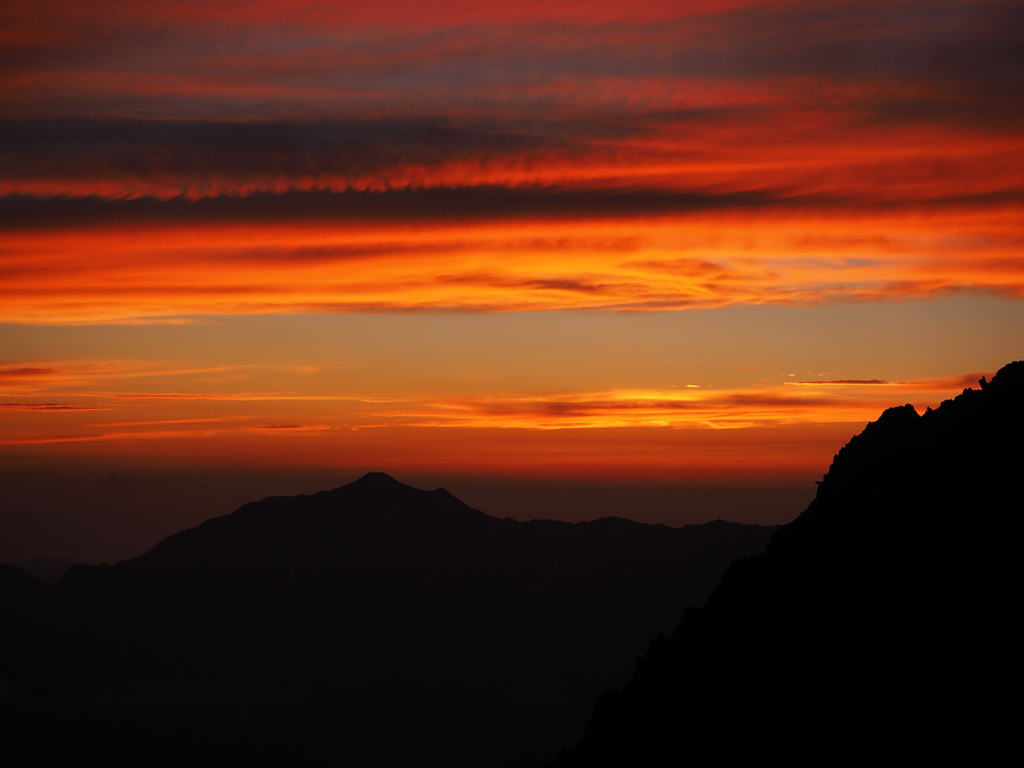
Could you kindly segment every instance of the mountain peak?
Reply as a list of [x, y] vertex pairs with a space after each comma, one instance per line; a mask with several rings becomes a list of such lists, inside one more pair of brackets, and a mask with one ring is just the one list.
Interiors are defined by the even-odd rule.
[[409, 487], [384, 472], [374, 471], [365, 474], [351, 484], [360, 486], [371, 487], [397, 487], [395, 486]]
[[[714, 525], [675, 529], [610, 519], [596, 524], [500, 520], [473, 509], [443, 489], [420, 490], [376, 471], [332, 491], [292, 497], [270, 497], [167, 538], [145, 555], [113, 566], [72, 568], [58, 585], [40, 583], [11, 566], [0, 566], [0, 713], [4, 735], [12, 730], [4, 696], [14, 685], [27, 692], [15, 711], [31, 744], [59, 741], [80, 754], [107, 749], [111, 733], [134, 750], [172, 742], [188, 752], [220, 748], [266, 760], [268, 753], [295, 763], [341, 747], [341, 761], [375, 765], [535, 766], [578, 738], [599, 693], [622, 684], [650, 638], [675, 626], [683, 606], [703, 603], [730, 561], [763, 551], [772, 529], [744, 525], [725, 531]], [[59, 713], [33, 702], [67, 691], [78, 696]]]

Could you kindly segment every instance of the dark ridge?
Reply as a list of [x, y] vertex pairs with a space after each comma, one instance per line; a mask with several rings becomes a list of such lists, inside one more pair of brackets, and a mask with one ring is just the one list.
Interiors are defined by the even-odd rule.
[[58, 584], [45, 584], [8, 565], [0, 568], [0, 727], [7, 745], [31, 746], [36, 756], [183, 759], [196, 753], [293, 761], [316, 759], [324, 750], [353, 765], [540, 766], [578, 739], [600, 693], [623, 684], [650, 637], [674, 627], [686, 605], [702, 605], [731, 561], [762, 551], [774, 529], [719, 522], [676, 529], [613, 518], [578, 524], [497, 519], [469, 507], [444, 490], [417, 490], [378, 472], [345, 486], [308, 496], [271, 497], [167, 538], [144, 555], [114, 565], [69, 567]]
[[1024, 513], [1024, 362], [1003, 367], [991, 381], [919, 416], [911, 405], [887, 410], [837, 454], [812, 503], [796, 521], [779, 529], [763, 554], [733, 563], [704, 607], [688, 609], [672, 638], [654, 640], [626, 687], [599, 700], [582, 741], [559, 759], [557, 766], [768, 765], [867, 763], [885, 759], [913, 763], [1004, 764], [1016, 753], [1022, 700]]
[[4, 595], [30, 595], [34, 593], [38, 594], [41, 590], [45, 589], [44, 582], [30, 575], [14, 565], [4, 563], [0, 563], [0, 588]]
[[75, 558], [59, 555], [41, 554], [15, 561], [11, 564], [28, 574], [42, 581], [50, 583], [56, 583], [68, 569], [81, 561]]

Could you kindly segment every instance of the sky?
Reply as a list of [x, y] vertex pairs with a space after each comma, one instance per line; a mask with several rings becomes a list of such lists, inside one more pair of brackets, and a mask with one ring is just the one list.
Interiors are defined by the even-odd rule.
[[[798, 515], [837, 449], [888, 406], [934, 407], [1024, 353], [1024, 9], [1018, 2], [758, 2], [747, 0], [680, 2], [161, 2], [10, 0], [0, 8], [0, 481], [13, 499], [0, 514], [0, 556], [123, 557], [255, 493], [314, 491], [377, 469], [426, 486], [442, 480], [470, 503], [502, 514], [586, 519], [608, 513], [674, 525], [718, 517], [780, 523]], [[137, 480], [131, 515], [106, 523], [85, 510], [111, 477]], [[139, 523], [145, 498], [161, 493], [194, 511]]]

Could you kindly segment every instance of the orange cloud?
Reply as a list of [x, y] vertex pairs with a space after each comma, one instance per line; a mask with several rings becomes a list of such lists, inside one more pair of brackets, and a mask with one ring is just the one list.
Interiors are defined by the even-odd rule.
[[590, 308], [634, 311], [715, 307], [742, 303], [799, 304], [940, 297], [963, 291], [1024, 297], [1024, 263], [1018, 255], [1021, 216], [1017, 205], [977, 209], [952, 207], [937, 218], [927, 211], [869, 215], [855, 211], [711, 213], [590, 221], [415, 225], [327, 224], [103, 229], [9, 234], [0, 257], [0, 320], [9, 322], [72, 323], [214, 314], [302, 312], [457, 311], [518, 311]]
[[[822, 472], [837, 449], [885, 408], [910, 402], [921, 411], [935, 406], [991, 371], [903, 382], [835, 381], [827, 386], [791, 382], [732, 388], [621, 389], [596, 392], [453, 394], [276, 393], [268, 395], [231, 391], [194, 396], [157, 392], [124, 398], [110, 392], [79, 393], [74, 403], [25, 399], [0, 407], [0, 452], [13, 451], [21, 460], [80, 456], [107, 457], [175, 464], [197, 462], [204, 466], [322, 465], [360, 467], [385, 466], [394, 470], [551, 476], [663, 477], [742, 480], [808, 476]], [[89, 410], [111, 410], [113, 419], [97, 423]]]
[[333, 427], [321, 424], [280, 424], [276, 425], [255, 425], [252, 429], [263, 431], [285, 431], [292, 432], [315, 431], [329, 430]]
[[0, 410], [13, 411], [40, 412], [75, 412], [98, 411], [108, 411], [113, 409], [106, 407], [88, 407], [76, 404], [44, 403], [0, 403]]
[[1021, 46], [1021, 10], [1012, 2], [944, 3], [942, 14], [918, 0], [881, 4], [769, 2], [518, 3], [183, 3], [168, 7], [112, 1], [94, 4], [8, 3], [0, 13], [0, 30], [11, 64], [0, 75], [0, 321], [37, 323], [182, 322], [197, 314], [595, 309], [642, 311], [760, 303], [794, 304], [940, 297], [963, 291], [1022, 297], [1021, 210], [1024, 205], [1024, 148], [1011, 63]]
[[[500, 313], [571, 310], [635, 313], [759, 304], [796, 306], [941, 298], [964, 293], [1024, 299], [1024, 135], [1020, 129], [1019, 65], [1024, 15], [1012, 0], [871, 3], [737, 0], [613, 2], [307, 1], [137, 3], [10, 0], [0, 16], [0, 322], [36, 325], [201, 323], [203, 316], [324, 313]], [[140, 440], [161, 460], [357, 462], [416, 467], [631, 472], [818, 466], [855, 425], [907, 400], [922, 408], [971, 384], [963, 378], [904, 382], [806, 374], [786, 385], [716, 388], [696, 376], [672, 391], [647, 385], [676, 379], [617, 377], [613, 386], [555, 374], [501, 391], [365, 369], [348, 379], [297, 365], [279, 346], [259, 365], [198, 360], [25, 359], [0, 365], [0, 439], [17, 455], [133, 455]], [[786, 435], [783, 452], [767, 451], [768, 435]], [[88, 410], [110, 410], [102, 424]]]
[[877, 385], [879, 390], [887, 393], [892, 392], [903, 392], [919, 394], [942, 392], [952, 394], [957, 394], [966, 388], [970, 388], [978, 384], [979, 379], [992, 373], [984, 373], [978, 372], [949, 377], [942, 377], [904, 382], [891, 382], [879, 380], [820, 380], [785, 382], [785, 386], [826, 385], [843, 385], [847, 386], [870, 385]]
[[[307, 431], [360, 428], [370, 426], [533, 430], [659, 427], [682, 428], [736, 428], [868, 421], [884, 408], [910, 401], [920, 408], [939, 405], [944, 396], [956, 395], [968, 383], [974, 383], [985, 374], [975, 373], [962, 376], [906, 382], [854, 381], [787, 382], [778, 385], [728, 389], [686, 387], [667, 390], [616, 390], [601, 392], [571, 392], [546, 395], [526, 394], [459, 395], [436, 396], [404, 394], [384, 395], [292, 393], [116, 393], [78, 392], [96, 402], [93, 406], [32, 402], [2, 404], [7, 411], [64, 411], [113, 410], [142, 417], [81, 425], [90, 429], [197, 425], [198, 431], [207, 431], [207, 424], [218, 423], [218, 430]], [[180, 411], [191, 403], [208, 408], [250, 408], [248, 413], [231, 413], [209, 416], [186, 416]], [[143, 417], [169, 402], [178, 417], [157, 419]], [[266, 415], [275, 412], [304, 416], [300, 421], [271, 422]]]
[[791, 389], [789, 382], [781, 386], [750, 388], [740, 390], [680, 389], [664, 391], [636, 390], [588, 393], [568, 393], [545, 397], [518, 395], [430, 399], [393, 408], [375, 408], [375, 415], [399, 424], [438, 427], [505, 428], [539, 429], [645, 427], [696, 428], [742, 428], [805, 424], [865, 422], [874, 419], [882, 409], [911, 400], [920, 408], [938, 405], [944, 395], [953, 396], [961, 391], [966, 380], [976, 384], [982, 373], [967, 376], [898, 383], [871, 381], [799, 382], [793, 384], [842, 384], [841, 391]]
[[34, 378], [47, 377], [53, 374], [61, 373], [60, 369], [35, 367], [22, 367], [20, 368], [14, 368], [0, 369], [0, 379], [13, 379]]
[[827, 380], [788, 382], [788, 383], [800, 385], [882, 385], [889, 384], [889, 382], [875, 379], [870, 380]]

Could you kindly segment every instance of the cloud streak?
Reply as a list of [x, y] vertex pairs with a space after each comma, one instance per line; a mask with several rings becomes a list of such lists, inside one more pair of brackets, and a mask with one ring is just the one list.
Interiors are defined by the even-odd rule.
[[[132, 9], [121, 3], [76, 5], [58, 1], [30, 6], [10, 2], [3, 16], [8, 110], [44, 112], [56, 99], [80, 112], [249, 114], [289, 111], [323, 115], [341, 104], [359, 109], [416, 108], [425, 98], [463, 108], [515, 102], [539, 106], [569, 89], [575, 99], [608, 100], [627, 94], [639, 99], [636, 82], [802, 77], [817, 72], [831, 80], [966, 81], [1003, 85], [1004, 99], [1019, 83], [1022, 68], [1017, 54], [1024, 25], [1019, 5], [1011, 2], [761, 2], [678, 4], [648, 2], [600, 10], [591, 3], [522, 4], [522, 9], [484, 12], [462, 5], [425, 10], [389, 4], [370, 14], [345, 2], [328, 12], [324, 6], [281, 6], [268, 16], [183, 2], [188, 15], [148, 5]], [[619, 87], [594, 87], [610, 81]]]
[[[886, 408], [910, 402], [921, 411], [955, 395], [992, 371], [939, 378], [883, 382], [869, 377], [803, 384], [786, 379], [743, 386], [715, 386], [712, 382], [668, 388], [628, 388], [483, 392], [472, 386], [449, 392], [428, 392], [421, 386], [402, 390], [352, 382], [346, 373], [322, 382], [289, 365], [280, 390], [256, 389], [269, 373], [262, 367], [248, 370], [251, 379], [210, 379], [201, 366], [172, 361], [90, 360], [80, 366], [91, 371], [88, 377], [53, 380], [52, 391], [4, 395], [0, 408], [0, 454], [22, 460], [54, 461], [68, 456], [181, 463], [196, 462], [203, 466], [314, 464], [444, 470], [460, 472], [550, 474], [601, 472], [628, 476], [710, 472], [732, 478], [791, 472], [819, 472], [850, 433]], [[193, 371], [172, 377], [138, 380], [133, 370]], [[75, 369], [75, 361], [43, 361], [32, 366]]]
[[[510, 393], [435, 396], [398, 393], [387, 395], [358, 393], [320, 394], [312, 392], [172, 392], [126, 393], [80, 390], [78, 398], [92, 400], [91, 405], [31, 401], [0, 403], [0, 410], [30, 412], [69, 412], [114, 410], [121, 414], [145, 414], [169, 401], [177, 408], [192, 401], [223, 410], [219, 415], [160, 419], [136, 418], [83, 424], [83, 428], [106, 429], [140, 428], [194, 425], [203, 432], [214, 422], [221, 431], [319, 431], [386, 424], [395, 427], [558, 429], [645, 427], [695, 428], [735, 428], [865, 421], [875, 417], [881, 409], [911, 401], [921, 408], [938, 405], [942, 398], [956, 394], [990, 372], [904, 382], [861, 380], [786, 382], [778, 385], [725, 389], [688, 386], [669, 390], [615, 390], [600, 392], [568, 392], [545, 395]], [[261, 415], [283, 408], [304, 418], [293, 421], [272, 421]], [[250, 409], [248, 413], [233, 412], [239, 405]]]
[[95, 411], [108, 411], [113, 409], [106, 407], [87, 407], [82, 405], [72, 404], [50, 403], [37, 403], [26, 402], [22, 403], [0, 403], [0, 410], [11, 411], [73, 413]]
[[743, 303], [793, 304], [939, 297], [965, 292], [1021, 297], [1024, 190], [1024, 15], [1014, 2], [703, 2], [681, 9], [674, 3], [432, 4], [274, 3], [90, 4], [9, 2], [0, 13], [0, 321], [41, 323], [148, 322], [208, 314], [286, 312], [527, 311], [541, 309], [675, 310]]
[[35, 379], [43, 377], [48, 377], [54, 374], [62, 373], [60, 369], [53, 368], [33, 367], [23, 367], [19, 368], [0, 368], [0, 380], [7, 379]]
[[582, 308], [633, 311], [705, 308], [747, 303], [795, 305], [942, 297], [964, 292], [1015, 297], [1024, 296], [1024, 261], [1020, 257], [1019, 208], [992, 204], [982, 209], [950, 205], [939, 218], [931, 210], [844, 211], [758, 209], [695, 211], [683, 216], [633, 216], [551, 221], [533, 219], [454, 223], [295, 222], [189, 226], [106, 227], [10, 233], [0, 254], [0, 320], [55, 323], [127, 321], [195, 315], [298, 312], [517, 311]]
[[[840, 0], [555, 1], [384, 0], [374, 3], [269, 0], [161, 3], [10, 0], [0, 6], [0, 323], [26, 341], [0, 365], [0, 434], [13, 455], [139, 455], [210, 461], [381, 461], [427, 466], [415, 454], [428, 436], [447, 467], [546, 467], [562, 461], [611, 469], [697, 465], [818, 466], [850, 432], [827, 425], [863, 423], [891, 404], [933, 405], [980, 377], [898, 381], [900, 367], [824, 363], [814, 369], [849, 372], [727, 387], [697, 372], [721, 352], [702, 352], [674, 375], [599, 375], [595, 360], [566, 375], [560, 354], [523, 362], [526, 372], [483, 366], [475, 324], [505, 319], [469, 317], [435, 360], [420, 359], [418, 348], [339, 372], [330, 339], [311, 369], [292, 345], [264, 347], [261, 329], [217, 358], [196, 334], [194, 361], [162, 324], [235, 323], [243, 315], [359, 314], [352, 327], [382, 327], [388, 314], [495, 313], [567, 310], [558, 320], [658, 313], [750, 305], [814, 307], [979, 296], [1020, 301], [1024, 290], [1024, 13], [1014, 0]], [[792, 436], [784, 457], [759, 437], [774, 429]], [[143, 331], [152, 343], [130, 349], [119, 342]], [[105, 341], [66, 360], [86, 337]], [[275, 317], [268, 324], [298, 328], [304, 319]], [[946, 359], [913, 370], [958, 370]], [[829, 437], [800, 453], [814, 430]], [[517, 315], [517, 328], [533, 328], [533, 315]], [[961, 368], [992, 362], [982, 355]]]

